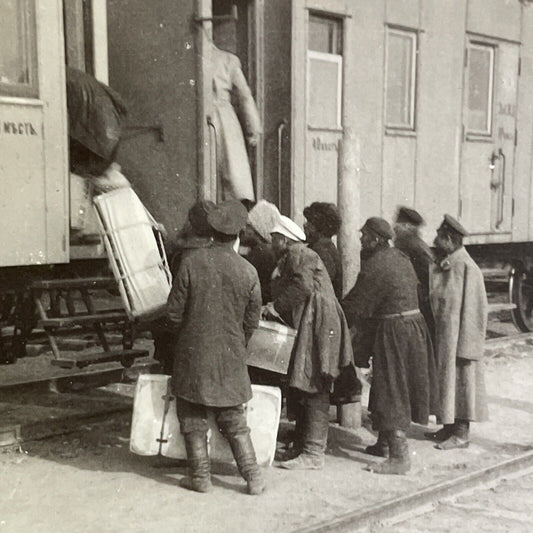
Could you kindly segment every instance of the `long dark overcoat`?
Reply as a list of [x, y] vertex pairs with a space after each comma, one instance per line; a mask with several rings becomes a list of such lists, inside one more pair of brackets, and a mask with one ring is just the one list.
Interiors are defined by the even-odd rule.
[[433, 266], [430, 273], [430, 295], [436, 323], [436, 350], [442, 409], [439, 419], [443, 424], [452, 424], [456, 418], [473, 421], [485, 421], [488, 417], [488, 410], [484, 379], [483, 358], [488, 306], [483, 274], [463, 246], [438, 264]]
[[330, 238], [322, 237], [308, 246], [309, 248], [316, 252], [319, 256], [324, 264], [330, 277], [335, 293], [339, 300], [342, 296], [342, 285], [343, 277], [341, 257], [337, 248]]
[[396, 248], [386, 248], [378, 251], [364, 262], [355, 285], [341, 303], [350, 326], [355, 325], [358, 331], [355, 342], [356, 362], [359, 366], [368, 366], [369, 357], [373, 357], [373, 372], [369, 403], [374, 429], [384, 431], [408, 428], [411, 421], [427, 425], [429, 413], [438, 414], [438, 386], [432, 345], [424, 318], [421, 313], [389, 318], [385, 316], [418, 309], [417, 277], [407, 256]]
[[[278, 265], [279, 276], [273, 282], [274, 307], [287, 323], [298, 330], [293, 350], [289, 372], [289, 385], [307, 393], [326, 392], [331, 384], [324, 380], [324, 376], [329, 376], [334, 379], [340, 375], [341, 369], [353, 366], [353, 355], [348, 327], [342, 310], [336, 298], [329, 276], [323, 263], [317, 254], [301, 243], [292, 244]], [[355, 376], [351, 384], [346, 384], [347, 388], [358, 389], [359, 385]]]
[[214, 243], [211, 247], [192, 251], [183, 259], [173, 284], [167, 306], [168, 319], [177, 336], [172, 381], [172, 388], [175, 395], [191, 402], [209, 406], [224, 407], [237, 406], [249, 400], [252, 396], [246, 361], [247, 357], [246, 344], [253, 331], [258, 325], [261, 307], [261, 292], [256, 270], [234, 251], [230, 244]]
[[435, 326], [429, 296], [429, 274], [431, 266], [435, 263], [434, 254], [428, 245], [416, 234], [410, 234], [395, 239], [394, 246], [408, 256], [413, 266], [419, 282], [418, 289], [419, 303], [420, 309], [426, 321], [427, 326], [433, 341], [435, 337]]

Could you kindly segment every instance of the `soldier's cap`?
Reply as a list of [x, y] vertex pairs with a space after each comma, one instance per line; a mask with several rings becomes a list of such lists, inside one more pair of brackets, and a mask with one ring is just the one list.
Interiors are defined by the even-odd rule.
[[444, 219], [439, 229], [443, 229], [447, 231], [452, 231], [459, 234], [463, 236], [468, 236], [469, 234], [468, 232], [455, 218], [448, 214], [444, 214]]
[[241, 230], [246, 226], [248, 213], [245, 207], [237, 200], [229, 200], [214, 206], [208, 213], [207, 218], [209, 225], [218, 232], [227, 235], [238, 235]]
[[277, 233], [285, 236], [290, 239], [294, 241], [305, 241], [306, 237], [305, 233], [301, 227], [289, 218], [281, 214], [278, 222], [275, 227], [271, 230], [271, 234]]
[[409, 223], [415, 226], [420, 226], [424, 224], [424, 220], [422, 216], [415, 210], [405, 206], [400, 206], [397, 213], [396, 220], [397, 223]]
[[388, 240], [394, 238], [394, 233], [389, 223], [385, 219], [378, 217], [370, 217], [363, 226], [360, 231], [366, 230], [370, 230], [376, 234]]
[[210, 234], [212, 230], [207, 220], [208, 214], [215, 206], [214, 202], [207, 200], [203, 200], [195, 203], [190, 209], [188, 213], [188, 219], [191, 226], [195, 233], [201, 236]]

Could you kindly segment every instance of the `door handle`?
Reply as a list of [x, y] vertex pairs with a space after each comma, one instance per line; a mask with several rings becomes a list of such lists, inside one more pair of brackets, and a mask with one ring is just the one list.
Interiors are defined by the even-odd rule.
[[278, 155], [277, 164], [278, 198], [278, 207], [281, 211], [281, 193], [282, 171], [282, 159], [283, 137], [283, 131], [287, 128], [288, 124], [287, 119], [282, 119], [278, 125], [277, 130], [277, 145]]
[[501, 161], [500, 169], [499, 190], [499, 195], [498, 218], [496, 224], [497, 229], [500, 227], [504, 220], [504, 201], [505, 187], [506, 165], [506, 158], [504, 153], [501, 147], [498, 151], [498, 157]]

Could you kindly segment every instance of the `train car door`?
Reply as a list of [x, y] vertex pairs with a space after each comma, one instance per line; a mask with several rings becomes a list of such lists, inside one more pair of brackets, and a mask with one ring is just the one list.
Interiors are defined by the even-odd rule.
[[0, 21], [1, 46], [0, 51], [0, 218], [3, 228], [0, 234], [0, 266], [26, 265], [68, 262], [68, 204], [67, 123], [65, 96], [64, 47], [62, 20], [62, 0], [50, 0], [41, 3], [35, 0], [3, 0]]
[[466, 44], [464, 90], [460, 201], [460, 212], [462, 220], [472, 234], [491, 240], [512, 231], [512, 194], [516, 137], [516, 111], [519, 68], [519, 45], [515, 43], [469, 37]]
[[339, 144], [343, 134], [343, 95], [344, 91], [343, 58], [344, 36], [347, 6], [343, 1], [329, 1], [292, 0], [292, 166], [293, 214], [300, 223], [304, 207], [315, 201], [337, 202], [337, 175]]

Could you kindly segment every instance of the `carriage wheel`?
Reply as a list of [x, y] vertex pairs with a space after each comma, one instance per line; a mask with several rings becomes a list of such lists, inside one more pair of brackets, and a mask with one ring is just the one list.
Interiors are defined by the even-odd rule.
[[511, 302], [515, 304], [516, 308], [512, 310], [512, 315], [513, 321], [517, 328], [524, 332], [533, 332], [533, 278], [530, 273], [521, 267], [514, 267], [511, 272], [509, 287], [510, 298]]

